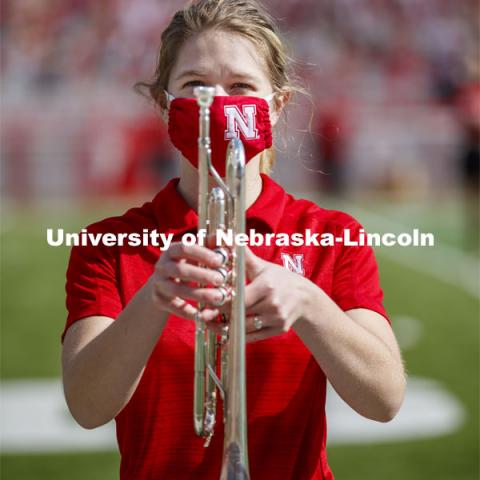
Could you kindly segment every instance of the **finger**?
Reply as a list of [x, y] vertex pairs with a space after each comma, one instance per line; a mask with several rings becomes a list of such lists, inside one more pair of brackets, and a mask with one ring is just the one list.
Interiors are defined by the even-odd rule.
[[266, 297], [255, 305], [249, 310], [246, 311], [247, 315], [255, 314], [261, 316], [262, 320], [267, 319], [268, 327], [277, 328], [281, 330], [285, 333], [285, 328], [290, 328], [292, 320], [298, 318], [298, 316], [294, 310], [292, 311], [287, 302], [286, 303], [282, 302], [278, 303], [271, 299]]
[[220, 286], [224, 283], [224, 277], [218, 271], [201, 267], [185, 262], [170, 261], [165, 263], [164, 263], [161, 269], [161, 274], [167, 277], [172, 278], [179, 279], [183, 281], [190, 281]]
[[179, 317], [192, 320], [196, 319], [197, 312], [199, 313], [201, 321], [208, 322], [219, 316], [219, 311], [215, 309], [210, 309], [206, 308], [199, 312], [197, 308], [178, 296], [170, 299], [157, 292], [156, 296], [158, 301], [171, 313]]
[[263, 271], [264, 267], [264, 261], [258, 257], [252, 252], [247, 245], [245, 248], [245, 265], [247, 277], [252, 280], [256, 277]]
[[177, 309], [181, 309], [188, 317], [192, 317], [196, 314], [197, 310], [194, 306], [190, 304], [183, 299], [179, 297], [174, 297], [168, 301], [171, 307]]
[[182, 243], [174, 243], [168, 251], [171, 259], [185, 259], [200, 263], [211, 268], [217, 268], [221, 266], [224, 260], [223, 256], [205, 247], [198, 245], [187, 246]]
[[278, 335], [282, 332], [275, 328], [261, 328], [263, 329], [257, 331], [253, 333], [247, 333], [246, 337], [246, 341], [247, 343], [251, 343], [267, 339]]
[[224, 304], [220, 305], [214, 305], [215, 310], [218, 311], [218, 315], [227, 315], [230, 313], [231, 309], [231, 297], [227, 295], [227, 298]]
[[[251, 315], [246, 317], [245, 322], [246, 330], [247, 334], [252, 333], [258, 332], [266, 328], [270, 328], [271, 326], [268, 317], [267, 317], [263, 315], [261, 316], [257, 313], [253, 315]], [[254, 320], [257, 318], [261, 319], [262, 328], [258, 329], [257, 325], [259, 324]]]
[[247, 314], [254, 313], [253, 308], [254, 310], [255, 306], [265, 298], [267, 293], [263, 287], [260, 277], [258, 277], [245, 287], [245, 306], [247, 310]]
[[[198, 310], [190, 304], [186, 303], [184, 306], [176, 308], [172, 306], [169, 308], [169, 312], [179, 317], [184, 318], [190, 320], [196, 320], [197, 312]], [[217, 311], [209, 309], [205, 309], [199, 312], [200, 318], [203, 322], [208, 322], [219, 315]]]
[[[207, 324], [207, 326], [213, 322], [220, 314], [220, 312], [216, 309], [203, 308], [199, 313], [200, 317], [200, 321], [201, 320]], [[195, 320], [195, 315], [194, 318]]]
[[162, 295], [168, 298], [179, 297], [188, 300], [192, 300], [198, 302], [203, 302], [214, 305], [219, 304], [223, 298], [223, 296], [220, 290], [215, 288], [207, 288], [191, 287], [187, 285], [176, 283], [172, 280], [161, 279], [155, 286], [156, 290]]

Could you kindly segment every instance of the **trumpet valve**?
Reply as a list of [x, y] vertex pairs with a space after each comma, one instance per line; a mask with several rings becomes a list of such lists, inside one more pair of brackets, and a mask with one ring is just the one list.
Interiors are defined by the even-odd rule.
[[230, 271], [225, 268], [221, 267], [215, 270], [222, 275], [223, 279], [223, 285], [228, 282], [228, 281], [231, 276], [231, 271]]
[[215, 306], [220, 306], [224, 305], [227, 300], [228, 300], [231, 293], [227, 288], [221, 287], [216, 288], [219, 290], [222, 296], [220, 300], [216, 302], [215, 301]]
[[219, 254], [223, 257], [222, 262], [222, 266], [226, 265], [229, 259], [229, 253], [227, 249], [222, 247], [214, 249], [214, 252]]

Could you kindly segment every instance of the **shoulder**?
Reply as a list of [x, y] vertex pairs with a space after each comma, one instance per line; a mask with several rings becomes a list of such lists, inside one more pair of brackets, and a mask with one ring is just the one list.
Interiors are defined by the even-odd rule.
[[355, 230], [362, 228], [362, 225], [351, 215], [341, 210], [329, 209], [324, 208], [309, 200], [296, 198], [288, 194], [289, 199], [285, 209], [285, 220], [295, 221], [298, 228], [307, 228], [325, 231], [341, 231], [346, 229]]
[[361, 228], [360, 223], [352, 216], [347, 213], [340, 210], [328, 209], [322, 207], [310, 200], [295, 197], [284, 190], [283, 187], [267, 176], [262, 174], [265, 196], [267, 199], [264, 203], [267, 210], [275, 217], [279, 218], [279, 227], [286, 229], [303, 229], [308, 228], [317, 230], [341, 231], [346, 228], [351, 229], [357, 229]]
[[173, 178], [166, 186], [155, 195], [153, 199], [142, 204], [142, 205], [130, 208], [122, 214], [106, 218], [91, 224], [86, 227], [89, 231], [101, 233], [141, 233], [145, 230], [157, 230], [162, 231], [168, 228], [172, 218], [176, 218], [172, 212], [172, 207], [178, 204], [181, 199], [176, 190], [176, 186], [178, 183], [179, 178]]
[[140, 236], [145, 230], [149, 231], [155, 229], [155, 219], [150, 201], [139, 207], [132, 208], [119, 215], [108, 217], [90, 224], [83, 228], [76, 235], [78, 237], [76, 241], [66, 244], [71, 246], [70, 261], [70, 266], [86, 262], [92, 262], [94, 263], [98, 261], [114, 263], [117, 261], [119, 255], [131, 252], [130, 248], [126, 239], [131, 237], [132, 233]]
[[121, 233], [125, 233], [142, 232], [143, 229], [150, 229], [155, 228], [156, 223], [152, 205], [152, 202], [146, 202], [141, 206], [131, 208], [119, 215], [108, 217], [90, 224], [84, 228], [89, 232], [105, 234], [106, 233], [112, 233], [116, 234]]

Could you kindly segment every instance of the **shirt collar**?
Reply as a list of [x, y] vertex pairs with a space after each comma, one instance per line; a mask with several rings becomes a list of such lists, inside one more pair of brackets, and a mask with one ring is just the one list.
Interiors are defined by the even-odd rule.
[[[167, 184], [165, 188], [158, 193], [152, 202], [157, 225], [161, 231], [167, 231], [175, 235], [182, 234], [186, 232], [197, 228], [198, 220], [197, 213], [189, 206], [181, 195], [177, 192], [177, 186], [179, 182], [179, 178], [174, 178]], [[270, 231], [275, 232], [277, 229], [284, 212], [289, 197], [282, 187], [275, 182], [267, 175], [261, 173], [262, 183], [262, 190], [256, 201], [247, 210], [247, 221], [255, 220], [263, 223]]]

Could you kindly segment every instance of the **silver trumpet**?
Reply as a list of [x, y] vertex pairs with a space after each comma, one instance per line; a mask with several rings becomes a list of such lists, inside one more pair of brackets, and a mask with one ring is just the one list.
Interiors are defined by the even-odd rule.
[[[231, 139], [228, 148], [226, 162], [226, 181], [222, 179], [211, 163], [210, 120], [210, 109], [216, 89], [209, 87], [195, 87], [194, 94], [200, 107], [199, 118], [199, 198], [198, 205], [199, 229], [206, 231], [207, 246], [216, 250], [224, 256], [224, 264], [219, 270], [225, 278], [225, 285], [221, 288], [224, 304], [227, 299], [231, 299], [229, 310], [225, 315], [226, 328], [221, 336], [206, 328], [205, 322], [196, 317], [194, 393], [194, 426], [197, 435], [205, 438], [205, 447], [209, 444], [214, 431], [218, 390], [223, 401], [224, 417], [224, 445], [221, 480], [249, 480], [249, 474], [247, 444], [245, 330], [245, 252], [244, 247], [234, 245], [228, 248], [214, 243], [217, 229], [231, 229], [234, 235], [245, 232], [245, 154], [242, 142], [238, 139]], [[209, 172], [218, 184], [209, 193]], [[199, 311], [205, 306], [199, 303]], [[220, 363], [220, 373], [216, 367]]]

